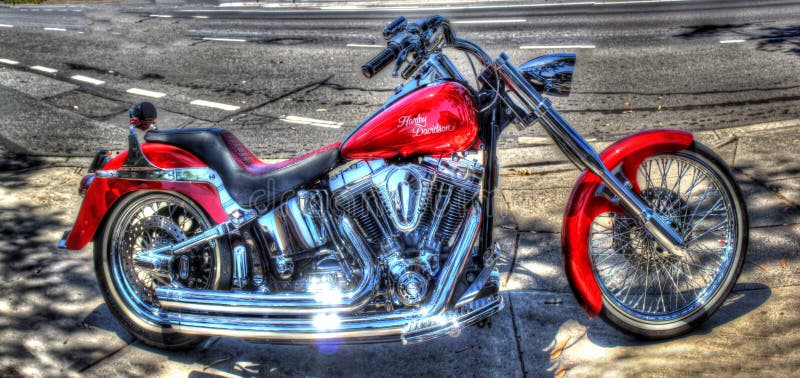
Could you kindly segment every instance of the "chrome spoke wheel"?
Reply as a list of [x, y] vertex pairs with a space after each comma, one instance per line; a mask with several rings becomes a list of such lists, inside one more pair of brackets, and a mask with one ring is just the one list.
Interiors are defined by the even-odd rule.
[[737, 244], [740, 243], [739, 216], [731, 186], [709, 160], [698, 154], [684, 152], [656, 155], [644, 160], [638, 169], [637, 180], [640, 195], [686, 242], [687, 255], [683, 256], [674, 255], [663, 249], [646, 230], [642, 228], [628, 215], [616, 213], [604, 213], [597, 217], [592, 225], [590, 244], [590, 256], [598, 283], [608, 303], [621, 313], [640, 322], [652, 324], [673, 323], [687, 318], [705, 306], [722, 288], [732, 267]]
[[114, 229], [110, 244], [111, 275], [124, 299], [131, 306], [136, 307], [137, 312], [156, 313], [158, 306], [154, 288], [161, 285], [179, 285], [187, 287], [208, 289], [212, 287], [215, 266], [213, 244], [204, 245], [174, 259], [171, 269], [173, 273], [168, 275], [157, 275], [142, 269], [134, 265], [134, 257], [138, 254], [156, 248], [180, 242], [209, 228], [208, 222], [195, 207], [182, 199], [168, 194], [154, 194], [143, 197], [127, 206], [121, 213]]

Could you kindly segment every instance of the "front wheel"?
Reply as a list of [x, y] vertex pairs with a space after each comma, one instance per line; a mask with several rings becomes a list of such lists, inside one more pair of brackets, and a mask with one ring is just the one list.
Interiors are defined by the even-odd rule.
[[708, 148], [695, 142], [691, 147], [683, 151], [658, 154], [646, 158], [637, 169], [637, 183], [640, 197], [647, 203], [679, 233], [686, 243], [687, 254], [683, 256], [674, 255], [663, 250], [651, 235], [626, 214], [606, 212], [594, 219], [590, 236], [590, 255], [595, 278], [603, 296], [603, 308], [600, 315], [606, 322], [627, 333], [650, 339], [673, 337], [690, 331], [707, 319], [724, 301], [734, 285], [742, 268], [748, 243], [748, 225], [746, 209], [740, 190], [723, 160]]
[[145, 192], [130, 195], [120, 200], [109, 215], [95, 241], [94, 248], [95, 269], [101, 291], [111, 312], [129, 332], [146, 344], [164, 349], [189, 349], [205, 339], [201, 337], [180, 334], [160, 322], [160, 306], [155, 295], [155, 286], [176, 284], [182, 287], [217, 290], [229, 288], [231, 276], [230, 252], [223, 240], [208, 243], [176, 257], [170, 269], [175, 273], [168, 277], [152, 273], [134, 265], [134, 256], [148, 250], [180, 242], [203, 232], [212, 226], [205, 212], [189, 199], [175, 193], [159, 192]]

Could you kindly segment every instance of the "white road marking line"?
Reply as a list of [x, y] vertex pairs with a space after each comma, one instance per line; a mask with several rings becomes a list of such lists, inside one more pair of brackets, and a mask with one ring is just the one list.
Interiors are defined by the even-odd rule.
[[20, 62], [12, 60], [3, 58], [0, 58], [0, 63], [2, 63], [10, 65], [16, 65]]
[[256, 2], [232, 2], [230, 3], [224, 3], [217, 5], [220, 7], [239, 7], [252, 6], [256, 6], [263, 5]]
[[158, 18], [170, 18], [174, 17], [172, 15], [154, 14], [150, 14], [149, 17]]
[[13, 25], [5, 24], [0, 24], [0, 27], [8, 28], [12, 28], [14, 27]]
[[367, 8], [363, 6], [351, 5], [346, 5], [344, 6], [323, 6], [318, 8], [321, 10], [360, 10], [367, 9]]
[[59, 71], [57, 70], [52, 68], [41, 66], [35, 65], [37, 66], [31, 66], [30, 68], [34, 70], [40, 71], [48, 73], [55, 73]]
[[593, 49], [597, 47], [594, 45], [524, 45], [519, 47], [521, 49]]
[[527, 19], [473, 19], [471, 20], [457, 20], [451, 21], [451, 23], [458, 24], [480, 24], [503, 23], [525, 23]]
[[608, 5], [615, 5], [636, 4], [659, 3], [681, 2], [690, 1], [694, 0], [632, 0], [630, 1], [622, 1], [600, 2], [596, 2], [592, 5], [599, 5], [597, 6]]
[[44, 30], [53, 31], [62, 31], [64, 32], [68, 30], [64, 28], [63, 28], [45, 27]]
[[359, 44], [350, 43], [346, 44], [347, 47], [366, 48], [383, 48], [386, 47], [382, 45], [366, 44]]
[[233, 42], [247, 42], [247, 40], [245, 39], [224, 38], [222, 38], [202, 37], [202, 40], [211, 41]]
[[80, 81], [88, 83], [95, 85], [100, 85], [106, 83], [103, 81], [99, 80], [89, 77], [81, 75], [76, 75], [71, 77], [74, 80]]
[[299, 124], [338, 129], [343, 126], [343, 122], [337, 122], [308, 118], [289, 115], [284, 116], [280, 116], [280, 120], [288, 123]]
[[192, 16], [192, 18], [201, 19], [206, 19], [210, 18], [208, 16], [196, 15], [197, 16]]
[[164, 93], [152, 91], [136, 88], [131, 88], [126, 91], [128, 93], [145, 96], [149, 97], [158, 98], [164, 97], [167, 93]]
[[231, 105], [213, 102], [202, 100], [194, 100], [189, 103], [195, 105], [208, 107], [231, 111], [237, 110], [241, 107], [237, 106]]
[[735, 39], [733, 40], [720, 40], [719, 43], [724, 44], [738, 43], [742, 43], [746, 42], [746, 40], [740, 39]]

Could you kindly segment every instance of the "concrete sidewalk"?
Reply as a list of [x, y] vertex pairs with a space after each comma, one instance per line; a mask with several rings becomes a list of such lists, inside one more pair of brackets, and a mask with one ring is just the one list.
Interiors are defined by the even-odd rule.
[[[565, 201], [579, 172], [568, 165], [550, 143], [535, 139], [519, 140], [524, 147], [500, 151], [504, 171], [497, 205], [501, 211], [496, 232], [506, 253], [501, 263], [506, 308], [494, 318], [491, 327], [466, 329], [460, 337], [439, 339], [426, 344], [405, 347], [393, 344], [318, 349], [313, 347], [256, 345], [233, 339], [215, 339], [212, 345], [181, 353], [170, 353], [146, 347], [127, 334], [110, 315], [96, 287], [90, 248], [80, 252], [59, 251], [54, 247], [63, 230], [70, 226], [81, 202], [76, 190], [84, 169], [63, 166], [85, 166], [85, 159], [29, 158], [23, 165], [38, 167], [0, 174], [0, 375], [184, 376], [234, 375], [389, 376], [403, 375], [550, 376], [565, 372], [567, 376], [713, 374], [720, 371], [782, 375], [792, 375], [800, 365], [800, 226], [800, 170], [797, 157], [800, 152], [800, 121], [790, 121], [702, 132], [696, 138], [712, 146], [735, 167], [737, 179], [744, 190], [751, 217], [751, 242], [746, 264], [734, 292], [723, 307], [699, 330], [679, 339], [647, 343], [624, 336], [597, 319], [589, 319], [577, 305], [565, 281], [560, 254], [560, 223]], [[596, 148], [602, 148], [611, 141], [595, 141]], [[38, 117], [52, 117], [45, 108]]]

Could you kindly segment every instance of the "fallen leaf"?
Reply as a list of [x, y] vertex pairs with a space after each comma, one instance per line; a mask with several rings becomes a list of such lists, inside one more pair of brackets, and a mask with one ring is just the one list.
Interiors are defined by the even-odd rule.
[[521, 176], [528, 176], [532, 174], [532, 172], [528, 169], [520, 169], [515, 171], [516, 175]]
[[787, 264], [786, 259], [782, 259], [780, 264], [782, 269], [786, 269]]
[[560, 367], [555, 374], [554, 378], [562, 378], [566, 375], [567, 369], [564, 367]]
[[67, 344], [69, 340], [67, 338], [65, 341], [64, 339], [63, 345], [66, 345]]
[[631, 109], [626, 109], [628, 110], [624, 110], [623, 113], [631, 113], [635, 112]]
[[625, 103], [624, 101], [624, 106], [630, 106], [630, 102], [626, 101]]
[[571, 337], [568, 337], [559, 343], [551, 353], [550, 356], [550, 361], [552, 361], [560, 357], [565, 347], [569, 341], [570, 341]]
[[662, 105], [659, 104], [657, 110], [661, 111], [660, 110], [662, 109]]
[[763, 271], [766, 271], [767, 270], [765, 266], [761, 264], [755, 264], [757, 267]]
[[205, 371], [209, 368], [213, 366], [217, 365], [226, 361], [230, 359], [230, 357], [226, 357], [215, 361], [205, 366], [204, 366], [202, 370]]
[[74, 110], [78, 110], [79, 108], [79, 106], [75, 105], [73, 107]]

